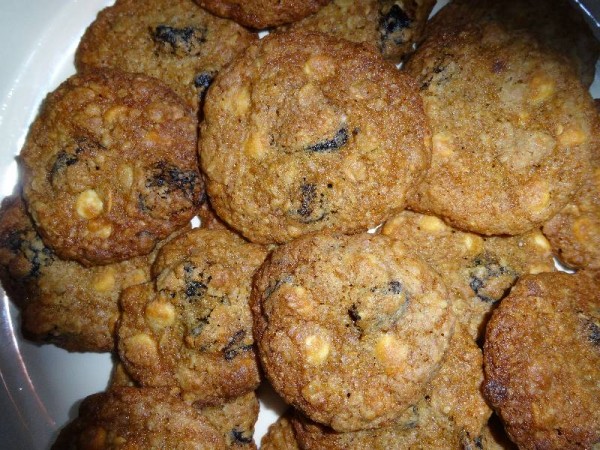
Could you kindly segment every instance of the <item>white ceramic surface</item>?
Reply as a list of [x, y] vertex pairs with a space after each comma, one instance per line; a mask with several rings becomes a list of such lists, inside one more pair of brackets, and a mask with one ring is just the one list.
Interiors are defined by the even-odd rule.
[[[74, 72], [73, 55], [80, 37], [99, 9], [111, 4], [114, 0], [0, 0], [0, 198], [11, 194], [16, 180], [16, 165], [14, 159], [22, 146], [28, 127], [45, 95]], [[85, 396], [105, 389], [112, 363], [109, 354], [72, 354], [50, 345], [38, 346], [23, 340], [20, 333], [18, 314], [0, 290], [0, 449], [48, 449], [60, 426], [75, 415], [78, 403]], [[268, 426], [282, 410], [281, 402], [266, 388], [260, 390], [261, 412], [255, 435], [257, 444]], [[593, 92], [600, 96], [600, 84], [597, 77]]]

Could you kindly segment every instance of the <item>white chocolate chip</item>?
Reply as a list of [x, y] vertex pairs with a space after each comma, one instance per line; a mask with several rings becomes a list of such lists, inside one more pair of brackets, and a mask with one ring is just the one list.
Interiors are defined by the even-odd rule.
[[146, 319], [150, 326], [154, 328], [164, 328], [173, 324], [175, 320], [175, 309], [172, 304], [161, 300], [150, 302], [146, 308], [145, 313]]
[[104, 293], [113, 290], [115, 286], [116, 282], [114, 274], [114, 269], [110, 267], [107, 267], [95, 276], [92, 282], [93, 289], [98, 292]]
[[377, 342], [374, 349], [376, 358], [382, 363], [387, 373], [391, 375], [404, 372], [407, 363], [408, 347], [397, 339], [393, 334], [386, 333]]
[[102, 200], [96, 191], [92, 189], [87, 189], [79, 194], [78, 198], [77, 198], [75, 207], [78, 214], [81, 218], [89, 220], [99, 216], [103, 212], [104, 204]]
[[306, 338], [304, 342], [305, 346], [305, 351], [306, 359], [309, 364], [315, 365], [319, 365], [323, 364], [328, 357], [330, 352], [330, 345], [326, 338], [322, 336], [318, 335], [311, 335]]

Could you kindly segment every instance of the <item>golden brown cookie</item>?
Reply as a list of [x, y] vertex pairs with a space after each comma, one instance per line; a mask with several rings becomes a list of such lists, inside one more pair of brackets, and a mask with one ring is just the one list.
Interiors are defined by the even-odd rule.
[[435, 0], [334, 0], [314, 14], [294, 23], [290, 28], [326, 33], [349, 40], [353, 42], [369, 44], [381, 52], [384, 58], [394, 62], [398, 62], [413, 51], [415, 43], [419, 41], [430, 13], [435, 4]]
[[287, 23], [296, 21], [306, 16], [315, 12], [328, 3], [331, 0], [194, 0], [201, 6], [214, 14], [223, 17], [229, 18], [243, 25], [251, 28], [260, 29], [280, 25]]
[[54, 450], [83, 449], [87, 450], [123, 448], [132, 449], [184, 449], [207, 450], [228, 449], [221, 432], [214, 428], [201, 412], [170, 393], [167, 389], [121, 387], [105, 392], [92, 395], [83, 400], [79, 408], [79, 416], [62, 430], [52, 448]]
[[600, 274], [583, 271], [573, 275], [563, 273], [541, 274], [522, 277], [493, 314], [487, 326], [484, 350], [486, 380], [484, 394], [501, 418], [511, 439], [522, 449], [579, 449], [596, 447], [600, 442], [600, 322]]
[[114, 349], [115, 329], [119, 314], [118, 301], [121, 291], [130, 286], [142, 283], [150, 279], [150, 269], [155, 253], [104, 266], [84, 267], [76, 262], [61, 260], [42, 242], [25, 210], [24, 203], [19, 195], [4, 198], [0, 210], [0, 279], [9, 297], [21, 309], [22, 329], [26, 337], [42, 342], [49, 342], [72, 351], [110, 351]]
[[506, 433], [502, 424], [497, 416], [493, 414], [487, 424], [483, 429], [480, 436], [475, 439], [470, 445], [465, 446], [464, 450], [518, 450], [518, 448], [509, 438]]
[[290, 419], [290, 413], [288, 412], [278, 418], [276, 422], [270, 425], [267, 432], [262, 439], [260, 449], [263, 450], [300, 450]]
[[206, 406], [199, 409], [201, 413], [214, 428], [221, 432], [224, 437], [227, 448], [234, 450], [244, 449], [249, 450], [257, 448], [253, 438], [254, 432], [254, 427], [257, 421], [259, 412], [259, 404], [257, 396], [254, 392], [250, 392], [241, 396], [228, 400], [221, 404], [213, 406]]
[[360, 450], [393, 450], [426, 449], [463, 450], [476, 443], [477, 438], [491, 413], [482, 396], [480, 389], [483, 381], [482, 360], [482, 353], [464, 327], [459, 326], [454, 334], [442, 366], [438, 374], [429, 385], [427, 395], [406, 411], [393, 424], [377, 429], [343, 433], [339, 433], [297, 415], [292, 418], [292, 423], [301, 448], [308, 450], [343, 450], [347, 449]]
[[465, 324], [473, 336], [483, 335], [488, 316], [498, 303], [507, 293], [521, 275], [535, 273], [555, 271], [555, 267], [550, 245], [539, 230], [516, 236], [500, 236], [486, 237], [471, 233], [459, 231], [446, 224], [439, 218], [409, 211], [405, 211], [386, 222], [380, 231], [384, 234], [402, 241], [436, 270], [442, 277], [454, 295], [453, 304], [456, 314], [457, 320]]
[[174, 90], [194, 111], [198, 110], [202, 98], [216, 73], [258, 37], [234, 22], [213, 16], [201, 8], [191, 0], [118, 0], [114, 5], [101, 11], [83, 36], [75, 55], [76, 65], [79, 70], [92, 67], [114, 68], [130, 72], [139, 72], [158, 78]]
[[407, 195], [413, 192], [429, 161], [429, 131], [414, 82], [365, 47], [321, 34], [291, 32], [270, 34], [220, 73], [207, 95], [199, 148], [211, 203], [220, 217], [253, 242], [264, 243], [286, 242], [305, 233], [325, 229], [348, 233], [364, 231], [404, 208]]
[[262, 247], [249, 243], [227, 231], [207, 230], [197, 228], [175, 239], [161, 249], [153, 266], [154, 282], [127, 289], [121, 296], [122, 316], [118, 329], [119, 353], [127, 371], [141, 386], [171, 386], [182, 392], [185, 399], [200, 404], [218, 403], [223, 399], [238, 396], [255, 389], [259, 382], [258, 367], [253, 346], [252, 323], [249, 301], [252, 275], [264, 260], [266, 252]]
[[289, 403], [316, 421], [330, 426], [338, 431], [350, 431], [381, 426], [392, 420], [423, 394], [427, 384], [437, 372], [450, 340], [454, 322], [449, 295], [438, 275], [399, 242], [385, 236], [366, 234], [347, 236], [321, 233], [305, 236], [275, 249], [255, 277], [251, 301], [254, 320], [254, 331], [263, 370], [277, 392]]
[[[543, 231], [561, 262], [573, 268], [600, 269], [600, 115], [597, 115], [592, 136], [592, 145], [589, 171], [582, 187], [566, 207], [543, 226]], [[596, 99], [596, 108], [599, 104]]]
[[145, 76], [100, 69], [72, 76], [47, 97], [39, 115], [31, 127], [19, 159], [23, 174], [24, 196], [37, 228], [46, 245], [63, 259], [74, 259], [85, 265], [104, 264], [120, 261], [151, 252], [157, 242], [188, 223], [198, 208], [203, 191], [196, 153], [196, 121], [191, 112], [173, 92], [156, 80]]
[[452, 0], [433, 17], [427, 28], [427, 34], [439, 33], [450, 27], [460, 28], [470, 23], [497, 23], [511, 30], [526, 30], [536, 38], [538, 43], [548, 47], [552, 50], [569, 58], [584, 84], [589, 87], [594, 79], [596, 61], [600, 53], [600, 45], [585, 22], [582, 12], [567, 0]]
[[498, 234], [521, 234], [539, 226], [561, 210], [570, 200], [583, 181], [583, 172], [591, 145], [591, 129], [594, 112], [590, 96], [579, 80], [569, 61], [561, 55], [541, 46], [535, 38], [524, 30], [515, 30], [500, 23], [467, 24], [462, 28], [450, 28], [427, 38], [406, 65], [407, 72], [417, 78], [433, 132], [433, 147], [431, 168], [409, 204], [415, 210], [440, 216], [458, 228], [489, 235]]

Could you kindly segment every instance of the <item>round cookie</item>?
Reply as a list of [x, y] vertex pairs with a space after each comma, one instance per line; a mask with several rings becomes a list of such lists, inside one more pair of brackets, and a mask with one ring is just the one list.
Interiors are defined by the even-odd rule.
[[291, 25], [292, 29], [321, 32], [343, 38], [353, 42], [369, 44], [381, 52], [384, 58], [394, 62], [398, 62], [414, 50], [414, 46], [420, 39], [429, 15], [436, 2], [432, 0], [334, 0], [314, 14]]
[[207, 187], [212, 205], [220, 217], [254, 243], [283, 243], [308, 232], [326, 229], [347, 233], [365, 231], [404, 208], [407, 195], [413, 192], [429, 162], [430, 153], [428, 128], [414, 82], [368, 49], [348, 41], [316, 33], [288, 32], [269, 35], [220, 73], [208, 92], [199, 145], [202, 168], [207, 177]]
[[454, 295], [453, 304], [457, 320], [466, 325], [474, 337], [482, 336], [489, 315], [501, 299], [505, 297], [520, 276], [531, 273], [550, 272], [555, 270], [550, 244], [538, 230], [516, 236], [499, 236], [485, 237], [472, 233], [459, 231], [446, 224], [439, 218], [408, 211], [404, 211], [385, 223], [381, 230], [382, 234], [400, 240], [429, 264], [442, 276]]
[[14, 195], [3, 199], [0, 211], [0, 280], [9, 297], [21, 309], [22, 330], [27, 338], [42, 342], [49, 342], [71, 351], [110, 351], [114, 349], [116, 321], [119, 317], [118, 301], [121, 291], [130, 286], [142, 283], [150, 279], [150, 267], [156, 253], [113, 264], [86, 268], [73, 261], [61, 260], [42, 242], [25, 210], [25, 206], [20, 196]]
[[196, 121], [191, 112], [172, 91], [153, 79], [145, 76], [100, 69], [72, 76], [47, 97], [39, 115], [32, 125], [19, 158], [20, 166], [23, 172], [24, 194], [30, 212], [45, 243], [64, 259], [73, 259], [85, 265], [105, 264], [120, 261], [151, 252], [157, 242], [188, 223], [199, 206], [203, 191], [196, 153]]
[[191, 0], [118, 0], [114, 5], [101, 11], [82, 37], [75, 56], [76, 66], [80, 70], [92, 67], [114, 68], [130, 72], [138, 72], [158, 78], [174, 90], [196, 112], [199, 108], [200, 102], [216, 73], [258, 37], [234, 22], [213, 16], [202, 9]]
[[262, 450], [300, 450], [290, 419], [290, 413], [286, 413], [278, 418], [276, 422], [270, 425], [266, 434], [262, 437], [260, 448]]
[[[596, 118], [592, 141], [591, 166], [583, 186], [573, 199], [566, 207], [543, 226], [543, 231], [560, 260], [567, 265], [574, 268], [600, 269], [600, 114]], [[598, 109], [598, 99], [595, 105]]]
[[433, 132], [433, 147], [431, 168], [409, 204], [414, 210], [440, 216], [458, 228], [483, 234], [521, 234], [541, 225], [565, 206], [583, 181], [583, 172], [591, 145], [591, 127], [594, 113], [591, 99], [566, 58], [541, 46], [534, 37], [523, 30], [513, 30], [498, 23], [476, 23], [428, 36], [406, 65], [407, 72], [417, 78]]
[[442, 33], [449, 27], [459, 28], [471, 23], [495, 23], [514, 31], [519, 30], [526, 30], [534, 36], [539, 43], [562, 55], [568, 57], [585, 86], [591, 85], [594, 79], [596, 61], [600, 53], [600, 45], [585, 22], [583, 15], [578, 8], [574, 8], [568, 0], [504, 0], [500, 2], [496, 0], [454, 0], [450, 2], [435, 15], [427, 26], [427, 35]]
[[487, 326], [484, 353], [485, 384], [484, 394], [501, 418], [511, 439], [522, 449], [558, 448], [562, 449], [591, 448], [600, 444], [600, 319], [600, 274], [582, 271], [574, 275], [562, 273], [542, 274], [522, 277], [492, 316]]
[[228, 231], [207, 230], [197, 228], [175, 239], [161, 249], [153, 266], [154, 282], [127, 289], [121, 296], [122, 315], [117, 333], [119, 354], [129, 374], [143, 386], [171, 386], [182, 392], [184, 399], [199, 404], [215, 404], [224, 399], [241, 395], [256, 388], [259, 383], [258, 367], [253, 346], [252, 323], [249, 301], [252, 275], [264, 260], [266, 252], [262, 247], [249, 243]]
[[315, 12], [331, 1], [329, 0], [194, 0], [201, 6], [216, 15], [232, 19], [240, 24], [251, 28], [258, 29], [281, 25], [287, 23], [296, 21], [305, 17]]
[[105, 392], [92, 395], [84, 399], [79, 408], [79, 416], [62, 430], [52, 448], [53, 450], [118, 448], [145, 449], [171, 449], [224, 450], [229, 448], [222, 436], [201, 413], [165, 389], [121, 387]]
[[298, 414], [292, 418], [292, 424], [301, 448], [308, 450], [343, 450], [347, 449], [360, 450], [383, 450], [434, 449], [459, 450], [468, 449], [470, 445], [476, 445], [477, 438], [491, 413], [482, 396], [480, 391], [483, 380], [482, 361], [482, 353], [464, 327], [458, 327], [452, 338], [448, 352], [438, 374], [429, 385], [427, 395], [406, 411], [392, 425], [372, 430], [364, 430], [346, 433], [339, 433], [310, 421]]
[[366, 234], [347, 236], [322, 233], [305, 236], [275, 249], [255, 277], [251, 298], [255, 338], [264, 373], [278, 393], [289, 403], [316, 421], [330, 426], [338, 431], [350, 431], [381, 426], [392, 420], [423, 394], [427, 384], [438, 370], [452, 334], [454, 319], [447, 290], [437, 275], [426, 265], [407, 251], [401, 243], [385, 236]]

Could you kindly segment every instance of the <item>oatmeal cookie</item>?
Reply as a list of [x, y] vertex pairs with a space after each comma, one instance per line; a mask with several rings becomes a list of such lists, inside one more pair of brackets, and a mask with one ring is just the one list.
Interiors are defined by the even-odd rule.
[[353, 42], [369, 44], [381, 52], [384, 58], [397, 63], [413, 51], [414, 46], [420, 39], [429, 15], [436, 2], [432, 0], [334, 0], [316, 13], [291, 25], [292, 29], [310, 30], [329, 34], [349, 40]]
[[126, 448], [131, 449], [167, 449], [224, 450], [228, 448], [222, 435], [198, 410], [170, 393], [167, 389], [120, 387], [101, 393], [95, 394], [84, 399], [79, 408], [79, 416], [62, 430], [52, 448], [53, 450]]
[[483, 377], [481, 352], [465, 328], [459, 326], [453, 336], [446, 356], [438, 374], [429, 385], [427, 395], [404, 412], [393, 424], [377, 429], [343, 433], [339, 433], [310, 421], [297, 414], [291, 419], [300, 447], [307, 450], [392, 450], [429, 449], [463, 450], [474, 444], [491, 413], [480, 392]]
[[440, 278], [423, 262], [415, 257], [399, 242], [385, 236], [366, 234], [347, 236], [321, 233], [305, 236], [274, 250], [255, 277], [251, 299], [254, 321], [254, 331], [259, 354], [265, 374], [277, 392], [289, 403], [316, 421], [330, 426], [338, 431], [349, 431], [380, 426], [392, 420], [423, 394], [427, 384], [438, 370], [452, 334], [454, 319], [448, 293]]
[[484, 348], [485, 378], [484, 394], [501, 418], [511, 439], [522, 449], [576, 449], [591, 448], [600, 444], [600, 329], [600, 273], [582, 271], [574, 275], [562, 273], [527, 275], [520, 279], [507, 298], [503, 300], [488, 323]]
[[533, 231], [519, 236], [500, 236], [486, 237], [471, 233], [459, 231], [446, 224], [439, 218], [409, 211], [405, 211], [386, 222], [382, 228], [381, 233], [401, 241], [433, 267], [442, 277], [454, 295], [453, 302], [457, 320], [467, 325], [474, 338], [483, 334], [489, 313], [507, 293], [521, 275], [533, 273], [550, 272], [555, 270], [554, 262], [550, 245], [540, 231]]
[[317, 11], [331, 0], [194, 0], [201, 6], [216, 15], [232, 19], [242, 25], [256, 29], [262, 29], [296, 21], [301, 19]]
[[116, 322], [119, 316], [118, 299], [122, 289], [150, 280], [150, 267], [156, 253], [102, 266], [85, 267], [73, 261], [62, 260], [46, 247], [35, 230], [19, 195], [4, 198], [0, 212], [0, 279], [9, 297], [21, 310], [22, 328], [26, 337], [42, 342], [49, 342], [72, 351], [110, 351], [114, 349], [114, 338]]
[[308, 232], [326, 229], [347, 233], [364, 231], [404, 208], [407, 195], [413, 192], [430, 160], [429, 131], [414, 82], [364, 46], [316, 33], [289, 32], [267, 36], [219, 74], [208, 93], [199, 146], [202, 167], [207, 177], [207, 188], [212, 205], [221, 218], [252, 241], [265, 244], [286, 242]]
[[595, 112], [589, 94], [582, 85], [568, 60], [540, 45], [533, 36], [522, 30], [511, 30], [496, 23], [467, 25], [436, 34], [426, 39], [406, 65], [407, 72], [417, 78], [433, 132], [433, 147], [431, 168], [409, 204], [415, 210], [440, 216], [458, 228], [483, 234], [520, 234], [540, 226], [567, 204], [583, 181], [583, 172], [591, 145], [591, 127]]
[[203, 201], [198, 212], [198, 216], [200, 219], [200, 225], [202, 228], [220, 230], [226, 230], [233, 231], [226, 223], [221, 220], [212, 207], [207, 196]]
[[19, 159], [23, 175], [25, 200], [44, 243], [63, 259], [73, 259], [85, 265], [108, 264], [151, 252], [157, 242], [188, 223], [198, 208], [203, 192], [196, 151], [196, 121], [191, 112], [174, 93], [156, 80], [145, 76], [100, 69], [72, 76], [47, 97], [39, 115], [31, 127]]
[[256, 39], [257, 35], [248, 31], [234, 22], [211, 15], [190, 0], [118, 0], [114, 5], [101, 11], [82, 37], [75, 56], [76, 65], [79, 70], [94, 67], [112, 68], [133, 72], [139, 72], [158, 78], [170, 87], [197, 112], [207, 89], [217, 72]]
[[600, 53], [600, 45], [587, 25], [580, 10], [572, 6], [568, 0], [452, 0], [433, 17], [427, 27], [427, 34], [441, 33], [449, 27], [459, 28], [471, 23], [495, 23], [512, 30], [526, 30], [534, 36], [539, 43], [562, 55], [567, 56], [577, 71], [582, 82], [587, 86], [591, 85], [594, 79], [596, 61]]
[[[543, 231], [561, 262], [573, 268], [600, 269], [600, 115], [597, 115], [592, 138], [591, 166], [583, 186], [570, 203], [559, 213], [543, 226]], [[600, 105], [596, 99], [596, 108]]]
[[250, 244], [228, 231], [208, 230], [197, 228], [175, 239], [161, 249], [153, 266], [154, 282], [127, 289], [121, 296], [122, 316], [118, 330], [118, 346], [120, 357], [131, 376], [143, 386], [170, 386], [182, 392], [185, 399], [200, 404], [215, 404], [223, 399], [241, 395], [256, 388], [259, 383], [258, 367], [253, 346], [252, 323], [249, 301], [252, 275], [264, 260], [267, 252], [258, 245]]
[[288, 412], [278, 418], [276, 422], [270, 425], [267, 432], [262, 439], [260, 449], [263, 450], [300, 450], [290, 419], [291, 412]]

